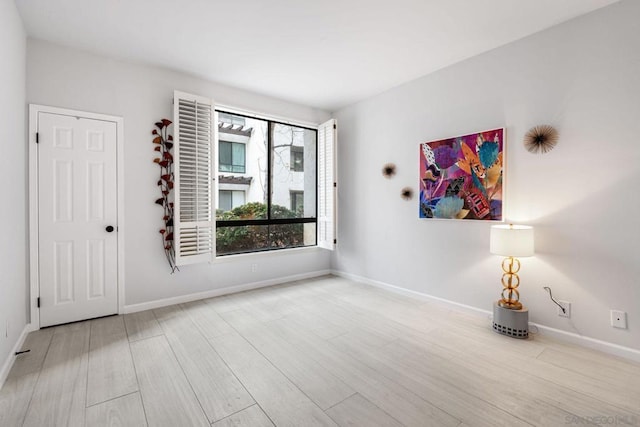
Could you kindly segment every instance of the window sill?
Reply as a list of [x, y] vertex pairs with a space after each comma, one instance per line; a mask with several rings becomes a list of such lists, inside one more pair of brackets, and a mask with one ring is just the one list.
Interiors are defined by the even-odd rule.
[[231, 262], [236, 262], [256, 260], [260, 259], [263, 260], [266, 258], [275, 257], [286, 255], [310, 253], [322, 251], [323, 249], [318, 246], [307, 246], [305, 247], [293, 248], [259, 252], [252, 252], [248, 253], [218, 256], [212, 261], [210, 261], [210, 264], [219, 264]]

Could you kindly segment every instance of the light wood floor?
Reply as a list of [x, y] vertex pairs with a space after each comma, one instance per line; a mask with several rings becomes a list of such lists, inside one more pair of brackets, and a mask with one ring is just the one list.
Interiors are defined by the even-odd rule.
[[450, 310], [445, 307], [333, 277], [316, 279], [133, 314], [44, 329], [30, 334], [23, 348], [32, 350], [19, 356], [0, 394], [0, 426], [255, 426], [494, 426], [640, 425], [640, 365], [578, 347], [563, 344], [538, 336], [528, 340], [516, 340], [493, 333], [488, 320]]

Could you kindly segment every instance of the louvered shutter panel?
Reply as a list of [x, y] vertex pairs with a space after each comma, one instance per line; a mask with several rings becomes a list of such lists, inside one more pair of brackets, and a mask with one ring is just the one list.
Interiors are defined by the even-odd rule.
[[214, 201], [212, 164], [215, 133], [213, 117], [213, 103], [211, 99], [174, 91], [175, 179], [174, 234], [177, 266], [209, 261], [213, 258], [215, 250], [215, 226], [213, 212]]
[[333, 250], [336, 243], [336, 222], [337, 200], [337, 176], [336, 159], [337, 125], [336, 120], [332, 119], [319, 126], [318, 131], [318, 233], [318, 246], [326, 249]]

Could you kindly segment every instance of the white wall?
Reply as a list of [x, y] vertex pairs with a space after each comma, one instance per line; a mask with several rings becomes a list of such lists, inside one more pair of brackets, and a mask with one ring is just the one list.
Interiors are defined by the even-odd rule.
[[[0, 366], [9, 357], [9, 353], [16, 343], [27, 321], [27, 281], [26, 256], [27, 222], [26, 203], [27, 173], [25, 133], [25, 72], [26, 36], [14, 2], [10, 0], [0, 0], [0, 57], [2, 61], [0, 68], [0, 116], [2, 120], [0, 127], [0, 138], [2, 150], [0, 157], [0, 181], [3, 185], [3, 198], [1, 218], [3, 232], [0, 241]], [[9, 322], [9, 336], [5, 337], [6, 322]]]
[[[507, 183], [506, 218], [513, 222], [535, 225], [537, 255], [522, 260], [521, 298], [530, 311], [531, 321], [640, 350], [640, 228], [637, 220], [640, 209], [640, 43], [637, 19], [640, 15], [640, 1], [627, 0], [424, 77], [337, 112], [339, 127], [339, 245], [332, 261], [337, 270], [488, 310], [500, 294], [500, 258], [489, 255], [489, 223], [418, 219], [418, 200], [406, 202], [400, 199], [400, 189], [407, 185], [418, 191], [418, 152], [419, 143], [502, 126], [507, 126]], [[561, 136], [558, 147], [544, 156], [527, 153], [521, 142], [528, 128], [545, 122], [556, 126]], [[557, 316], [555, 307], [541, 287], [551, 286], [556, 298], [572, 302], [573, 313], [571, 321]], [[612, 329], [609, 324], [609, 310], [613, 308], [628, 312], [629, 330]], [[391, 181], [382, 177], [381, 167], [389, 161], [398, 164], [398, 174]]]
[[[151, 133], [154, 122], [162, 118], [171, 118], [173, 89], [211, 97], [217, 102], [243, 109], [256, 111], [303, 121], [320, 123], [329, 117], [325, 112], [238, 90], [165, 69], [122, 62], [35, 40], [29, 40], [27, 50], [27, 102], [115, 115], [124, 117], [125, 142], [124, 163], [125, 185], [125, 264], [126, 304], [129, 305], [260, 281], [324, 270], [330, 268], [330, 255], [324, 251], [313, 249], [261, 256], [239, 257], [214, 265], [197, 265], [181, 267], [181, 272], [171, 275], [165, 260], [158, 231], [161, 225], [161, 209], [153, 202], [158, 196], [157, 186], [158, 168], [152, 161], [154, 157]], [[257, 271], [251, 272], [251, 264], [257, 264]]]

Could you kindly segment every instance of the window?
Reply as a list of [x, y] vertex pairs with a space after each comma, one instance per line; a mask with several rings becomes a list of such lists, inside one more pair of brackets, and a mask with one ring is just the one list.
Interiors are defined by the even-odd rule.
[[219, 205], [219, 210], [224, 211], [229, 211], [237, 207], [241, 206], [245, 204], [245, 191], [239, 190], [219, 190], [219, 197], [218, 201]]
[[245, 144], [243, 143], [223, 141], [219, 141], [219, 171], [222, 172], [245, 173]]
[[295, 212], [299, 212], [303, 211], [304, 207], [304, 192], [302, 191], [290, 191], [290, 201], [291, 211]]
[[296, 146], [290, 146], [290, 167], [292, 171], [296, 171], [300, 172], [304, 171], [304, 147]]
[[[335, 219], [336, 189], [334, 156], [336, 139], [335, 119], [322, 124], [317, 129], [223, 111], [213, 112], [213, 100], [198, 96], [174, 91], [174, 123], [175, 195], [174, 232], [176, 264], [181, 265], [210, 261], [214, 256], [315, 245], [332, 250], [335, 244]], [[229, 165], [233, 168], [242, 165], [244, 171], [225, 174], [221, 169]], [[294, 162], [303, 167], [298, 171], [291, 168], [292, 147], [297, 147]], [[215, 165], [216, 149], [219, 162]]]
[[[245, 121], [245, 129], [251, 129], [251, 134], [247, 136], [245, 177], [250, 183], [246, 191], [245, 204], [232, 210], [226, 209], [230, 202], [227, 194], [220, 192], [220, 208], [216, 220], [216, 253], [220, 255], [316, 245], [316, 190], [317, 186], [316, 159], [317, 130], [250, 117], [242, 117]], [[295, 147], [297, 152], [310, 165], [305, 171], [293, 172], [290, 167], [290, 152]], [[228, 159], [227, 154], [223, 154], [223, 150], [229, 151], [229, 141], [219, 140], [220, 173], [224, 172], [222, 159]], [[223, 115], [236, 122], [236, 114], [219, 112], [219, 117]], [[292, 193], [295, 200], [295, 205], [291, 201]], [[220, 138], [225, 136], [221, 131]]]

